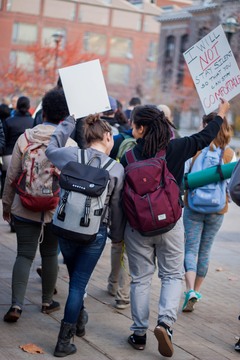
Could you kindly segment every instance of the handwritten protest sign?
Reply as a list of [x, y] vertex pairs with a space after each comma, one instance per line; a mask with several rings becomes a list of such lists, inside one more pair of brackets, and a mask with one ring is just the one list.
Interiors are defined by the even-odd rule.
[[63, 87], [66, 99], [70, 114], [75, 116], [75, 118], [80, 118], [92, 114], [110, 110], [110, 104], [99, 60], [98, 59], [59, 69], [59, 72]]
[[187, 64], [198, 93], [205, 112], [207, 114], [217, 109], [221, 98], [228, 100], [228, 101], [240, 93], [240, 71], [221, 25], [220, 25], [207, 35], [186, 51], [185, 51], [183, 55]]

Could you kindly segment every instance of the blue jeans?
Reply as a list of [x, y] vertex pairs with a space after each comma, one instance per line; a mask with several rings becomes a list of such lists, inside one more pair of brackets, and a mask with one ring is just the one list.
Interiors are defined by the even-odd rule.
[[107, 227], [103, 224], [99, 230], [96, 239], [86, 245], [61, 238], [59, 240], [60, 248], [63, 255], [64, 261], [67, 267], [70, 279], [69, 284], [69, 291], [64, 313], [64, 317], [63, 321], [68, 323], [75, 324], [77, 323], [78, 316], [83, 305], [83, 300], [86, 287], [93, 271], [104, 249], [107, 237]]
[[204, 214], [196, 212], [192, 210], [185, 206], [183, 217], [185, 232], [185, 258], [184, 263], [186, 272], [191, 271], [195, 272], [199, 277], [205, 277], [207, 273], [209, 265], [210, 259], [210, 254], [214, 239], [221, 226], [223, 221], [224, 215], [220, 214]]

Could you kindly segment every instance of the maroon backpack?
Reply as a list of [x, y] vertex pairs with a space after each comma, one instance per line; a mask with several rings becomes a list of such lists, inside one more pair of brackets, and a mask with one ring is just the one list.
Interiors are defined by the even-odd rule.
[[129, 223], [131, 227], [137, 230], [144, 236], [153, 236], [167, 232], [173, 228], [177, 221], [181, 217], [182, 209], [180, 201], [180, 191], [176, 181], [172, 174], [168, 170], [165, 158], [166, 151], [162, 150], [158, 152], [154, 158], [138, 161], [136, 159], [132, 149], [125, 153], [126, 159], [128, 164], [125, 169], [125, 182], [123, 194], [123, 201], [126, 214]]

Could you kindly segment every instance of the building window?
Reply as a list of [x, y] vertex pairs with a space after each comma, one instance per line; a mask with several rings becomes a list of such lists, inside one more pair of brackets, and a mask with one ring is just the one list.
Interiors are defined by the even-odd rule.
[[104, 55], [106, 53], [107, 43], [107, 39], [106, 35], [95, 33], [90, 32], [86, 32], [84, 35], [84, 50], [88, 52], [100, 55]]
[[[8, 0], [7, 3], [7, 11], [12, 12], [27, 13], [25, 14], [39, 15], [40, 13], [40, 8], [41, 0]], [[3, 1], [0, 1], [0, 5], [1, 3]]]
[[174, 58], [175, 46], [175, 37], [171, 35], [166, 38], [165, 53], [165, 58], [173, 60], [172, 59]]
[[13, 27], [13, 31], [12, 38], [13, 43], [20, 44], [32, 44], [36, 42], [37, 40], [37, 25], [28, 24], [24, 23], [15, 23]]
[[173, 71], [172, 68], [169, 68], [165, 70], [164, 73], [162, 85], [163, 92], [168, 92], [171, 87], [171, 80], [173, 75]]
[[184, 80], [184, 76], [185, 62], [183, 55], [183, 53], [187, 50], [188, 46], [188, 34], [184, 34], [186, 35], [181, 36], [180, 44], [180, 48], [178, 66], [178, 70], [177, 77], [176, 81], [178, 85], [182, 85]]
[[167, 89], [169, 86], [170, 82], [172, 79], [173, 71], [172, 71], [174, 59], [175, 49], [175, 37], [171, 35], [166, 38], [165, 47], [164, 59], [162, 76], [163, 90], [163, 91], [167, 91]]
[[132, 40], [130, 39], [118, 37], [112, 37], [110, 41], [110, 56], [113, 57], [127, 58], [132, 59], [133, 55], [132, 54]]
[[111, 26], [114, 28], [121, 28], [127, 30], [127, 29], [136, 31], [140, 31], [141, 30], [142, 22], [142, 15], [141, 13], [122, 10], [118, 9], [114, 9], [112, 12], [111, 22]]
[[28, 72], [32, 72], [34, 69], [34, 55], [27, 52], [21, 51], [11, 51], [10, 56], [10, 63], [14, 66], [19, 68], [19, 67], [23, 68]]
[[198, 34], [198, 40], [200, 40], [210, 32], [210, 29], [206, 27], [203, 27], [199, 29]]
[[49, 17], [61, 19], [72, 20], [74, 20], [76, 16], [76, 5], [74, 2], [70, 1], [66, 1], [60, 0], [62, 1], [56, 0], [45, 0], [44, 5], [44, 10], [43, 12], [44, 16]]
[[156, 84], [156, 69], [154, 69], [148, 68], [150, 69], [146, 69], [145, 78], [145, 85], [147, 90], [150, 89], [152, 89]]
[[60, 32], [63, 36], [59, 45], [59, 48], [62, 49], [64, 48], [66, 40], [66, 32], [64, 29], [45, 27], [42, 31], [41, 42], [42, 46], [56, 47], [56, 44], [53, 37], [53, 34]]
[[157, 42], [155, 42], [151, 41], [149, 45], [148, 51], [148, 55], [147, 60], [151, 62], [156, 62], [157, 60]]
[[130, 66], [128, 65], [122, 64], [118, 64], [111, 63], [108, 67], [108, 82], [112, 84], [124, 85], [128, 85], [130, 81]]
[[143, 0], [126, 0], [137, 7], [141, 9], [143, 6]]
[[149, 33], [153, 33], [157, 35], [158, 35], [160, 30], [159, 23], [155, 18], [153, 15], [149, 15], [145, 14], [143, 20], [143, 31]]
[[107, 7], [100, 7], [92, 5], [82, 4], [82, 1], [79, 5], [79, 11], [78, 16], [79, 22], [86, 23], [102, 25], [109, 26], [110, 9]]

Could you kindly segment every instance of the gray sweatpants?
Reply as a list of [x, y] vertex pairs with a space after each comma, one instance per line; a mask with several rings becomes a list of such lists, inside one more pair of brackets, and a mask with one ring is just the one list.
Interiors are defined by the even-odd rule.
[[158, 322], [163, 322], [170, 326], [177, 320], [177, 313], [181, 296], [182, 288], [182, 281], [184, 274], [183, 262], [184, 260], [184, 232], [182, 218], [180, 218], [172, 230], [164, 234], [151, 237], [144, 237], [137, 231], [132, 229], [128, 223], [125, 230], [124, 239], [128, 256], [131, 279], [130, 294], [132, 318], [134, 322], [130, 329], [137, 335], [144, 335], [149, 325], [149, 310], [150, 294], [152, 278], [156, 268], [156, 261], [158, 268], [158, 276], [161, 281], [161, 286], [158, 310]]

